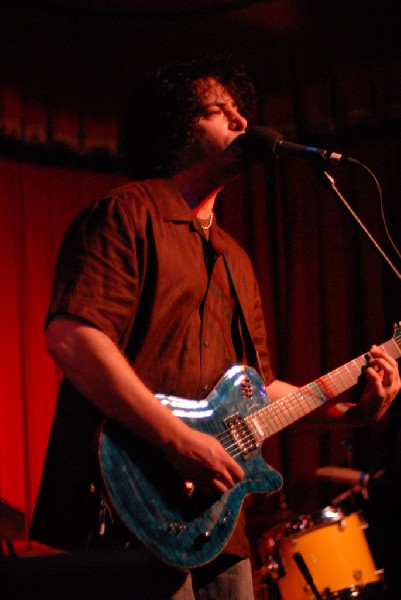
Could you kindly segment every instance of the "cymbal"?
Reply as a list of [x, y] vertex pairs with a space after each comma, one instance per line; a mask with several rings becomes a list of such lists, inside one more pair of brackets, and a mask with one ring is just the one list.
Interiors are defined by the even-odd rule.
[[0, 498], [0, 539], [7, 540], [19, 540], [25, 538], [25, 516], [23, 512], [11, 506], [5, 500]]

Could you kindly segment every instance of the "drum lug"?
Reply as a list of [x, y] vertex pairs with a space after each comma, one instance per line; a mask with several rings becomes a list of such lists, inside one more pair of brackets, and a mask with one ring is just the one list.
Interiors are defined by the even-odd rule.
[[360, 583], [361, 582], [363, 577], [363, 573], [361, 569], [354, 569], [352, 573], [355, 581], [358, 583]]
[[375, 573], [378, 578], [378, 582], [379, 581], [384, 584], [385, 582], [385, 576], [384, 569], [377, 569], [376, 568]]
[[361, 511], [358, 511], [358, 513], [360, 520], [360, 528], [363, 530], [368, 529], [369, 526], [367, 521], [365, 520], [364, 516]]
[[260, 572], [261, 578], [262, 576], [262, 581], [267, 581], [265, 580], [271, 579], [275, 580], [279, 578], [281, 574], [280, 564], [273, 555], [269, 555], [265, 564], [261, 567]]

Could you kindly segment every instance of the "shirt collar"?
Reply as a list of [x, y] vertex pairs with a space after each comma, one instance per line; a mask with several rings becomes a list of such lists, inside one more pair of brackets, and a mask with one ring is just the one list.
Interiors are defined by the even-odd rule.
[[[145, 185], [157, 204], [161, 213], [166, 221], [187, 222], [194, 224], [194, 229], [201, 235], [202, 235], [199, 223], [194, 216], [192, 211], [178, 190], [170, 179], [152, 179], [144, 182]], [[222, 230], [218, 225], [215, 218], [211, 229], [209, 242], [215, 252], [219, 255], [223, 253], [227, 245], [222, 234]]]
[[190, 208], [178, 190], [170, 179], [154, 179], [143, 182], [154, 199], [163, 217], [167, 221], [180, 221], [193, 222], [193, 214]]

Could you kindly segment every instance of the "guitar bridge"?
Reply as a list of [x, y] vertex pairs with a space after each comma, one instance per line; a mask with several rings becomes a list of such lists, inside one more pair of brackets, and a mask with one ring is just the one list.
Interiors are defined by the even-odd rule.
[[226, 428], [244, 460], [248, 460], [254, 456], [258, 451], [258, 447], [255, 439], [243, 417], [238, 412], [223, 420]]

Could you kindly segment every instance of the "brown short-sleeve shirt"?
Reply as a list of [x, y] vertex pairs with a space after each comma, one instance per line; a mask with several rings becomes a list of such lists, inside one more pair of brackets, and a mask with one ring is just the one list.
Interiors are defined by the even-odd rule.
[[[58, 257], [53, 295], [46, 321], [62, 316], [82, 320], [106, 333], [124, 352], [140, 378], [155, 392], [162, 392], [188, 398], [203, 398], [228, 367], [237, 362], [247, 361], [248, 350], [240, 317], [242, 313], [259, 360], [258, 365], [267, 384], [273, 380], [267, 349], [265, 329], [258, 288], [248, 256], [229, 235], [213, 223], [208, 242], [187, 204], [169, 180], [156, 179], [126, 185], [112, 191], [109, 196], [92, 204], [75, 219], [65, 235]], [[64, 379], [60, 389], [40, 491], [35, 511], [31, 532], [32, 538], [60, 548], [77, 547], [88, 527], [83, 498], [89, 467], [88, 450], [102, 416]], [[63, 456], [66, 446], [70, 446], [68, 457]]]

